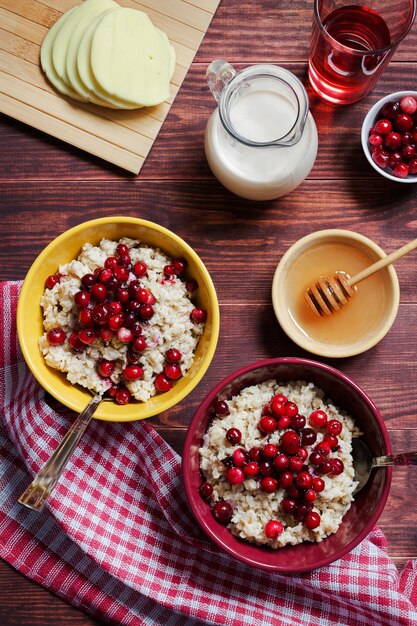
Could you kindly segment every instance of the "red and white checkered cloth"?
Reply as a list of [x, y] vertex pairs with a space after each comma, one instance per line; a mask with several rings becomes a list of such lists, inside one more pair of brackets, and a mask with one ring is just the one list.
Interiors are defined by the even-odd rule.
[[145, 421], [123, 424], [111, 424], [93, 420], [72, 458], [50, 501], [50, 506], [39, 515], [17, 504], [17, 499], [32, 477], [52, 453], [67, 430], [73, 414], [63, 408], [57, 413], [46, 404], [43, 391], [28, 370], [18, 347], [15, 328], [15, 314], [20, 282], [0, 284], [0, 335], [3, 339], [0, 361], [0, 403], [3, 425], [0, 434], [0, 556], [24, 574], [83, 610], [112, 624], [139, 624], [167, 626], [209, 624], [235, 626], [260, 626], [275, 625], [308, 626], [345, 625], [396, 626], [417, 624], [417, 562], [408, 562], [400, 576], [386, 552], [386, 540], [377, 528], [351, 553], [328, 567], [296, 576], [270, 574], [245, 566], [221, 552], [201, 535], [187, 506], [181, 482], [179, 457]]

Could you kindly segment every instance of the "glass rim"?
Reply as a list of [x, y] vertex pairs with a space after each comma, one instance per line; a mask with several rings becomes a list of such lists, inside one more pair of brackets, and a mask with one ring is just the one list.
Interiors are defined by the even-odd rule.
[[[410, 0], [411, 10], [410, 18], [406, 28], [397, 39], [384, 47], [369, 51], [358, 50], [345, 45], [339, 42], [333, 37], [328, 32], [323, 25], [318, 6], [320, 0], [314, 0], [314, 17], [322, 35], [332, 43], [332, 45], [335, 49], [353, 54], [359, 57], [372, 56], [376, 56], [384, 52], [395, 51], [396, 48], [406, 36], [410, 30], [414, 22], [416, 14], [416, 7], [417, 3], [416, 0]], [[346, 4], [346, 6], [352, 6], [347, 4]]]

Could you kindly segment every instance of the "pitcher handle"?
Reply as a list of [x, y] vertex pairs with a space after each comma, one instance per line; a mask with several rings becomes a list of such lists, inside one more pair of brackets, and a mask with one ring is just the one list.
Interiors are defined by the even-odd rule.
[[207, 69], [206, 74], [207, 82], [213, 96], [217, 102], [220, 100], [221, 93], [225, 87], [237, 73], [233, 66], [227, 62], [219, 59], [211, 62]]

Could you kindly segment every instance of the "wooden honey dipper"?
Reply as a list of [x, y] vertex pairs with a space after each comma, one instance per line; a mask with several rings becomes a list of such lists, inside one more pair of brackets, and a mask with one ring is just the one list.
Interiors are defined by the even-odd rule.
[[417, 247], [417, 239], [415, 239], [371, 265], [352, 277], [344, 272], [334, 272], [333, 274], [319, 278], [316, 282], [312, 283], [305, 291], [304, 296], [309, 309], [318, 317], [329, 316], [341, 309], [356, 292], [356, 284], [380, 270], [388, 266]]

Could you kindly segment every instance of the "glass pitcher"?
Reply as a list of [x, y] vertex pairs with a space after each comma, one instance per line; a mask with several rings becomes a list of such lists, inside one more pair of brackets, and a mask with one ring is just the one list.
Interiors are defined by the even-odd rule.
[[222, 60], [215, 60], [209, 65], [206, 75], [208, 84], [218, 106], [208, 121], [205, 134], [205, 154], [212, 172], [225, 187], [239, 196], [255, 200], [270, 200], [284, 196], [297, 187], [309, 173], [315, 161], [318, 143], [316, 124], [309, 110], [308, 96], [301, 82], [290, 72], [278, 66], [262, 64], [249, 67], [237, 73], [230, 64]]

